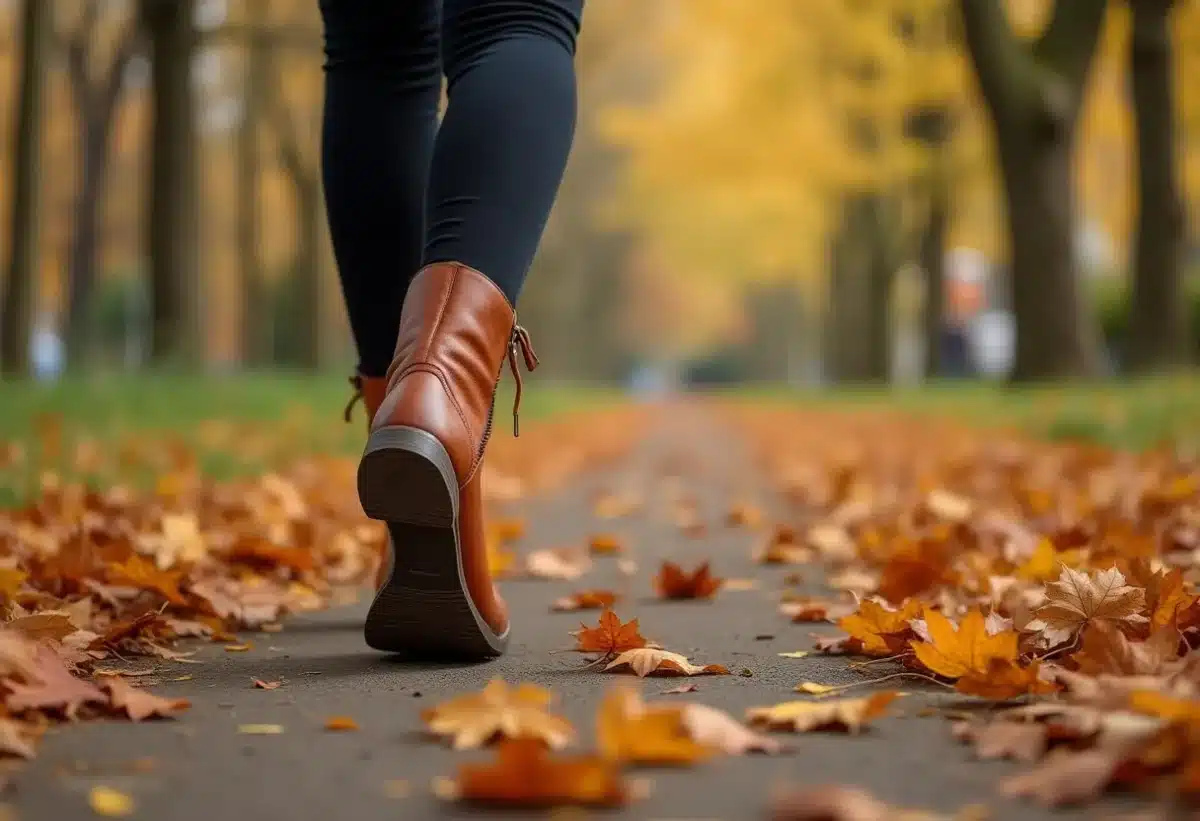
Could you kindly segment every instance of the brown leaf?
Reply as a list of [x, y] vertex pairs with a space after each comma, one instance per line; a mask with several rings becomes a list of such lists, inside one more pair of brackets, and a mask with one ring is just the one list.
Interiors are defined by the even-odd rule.
[[887, 805], [861, 789], [841, 786], [826, 786], [783, 793], [772, 802], [771, 821], [938, 821], [938, 817], [927, 813], [901, 810]]
[[883, 714], [889, 705], [899, 694], [893, 692], [879, 692], [863, 698], [815, 701], [798, 701], [786, 702], [767, 707], [749, 708], [746, 713], [746, 719], [749, 723], [762, 725], [774, 729], [802, 732], [817, 730], [831, 730], [857, 733], [871, 720]]
[[591, 553], [598, 555], [612, 555], [625, 552], [625, 550], [621, 540], [616, 536], [612, 534], [596, 534], [590, 538], [588, 546]]
[[1045, 724], [1001, 720], [985, 723], [961, 721], [953, 724], [953, 733], [956, 738], [973, 746], [976, 755], [981, 759], [1009, 758], [1020, 761], [1029, 762], [1039, 760], [1046, 751], [1048, 730]]
[[277, 689], [282, 685], [282, 681], [266, 681], [259, 679], [254, 679], [253, 684], [254, 688], [265, 690], [273, 690]]
[[624, 625], [612, 610], [605, 610], [600, 617], [598, 626], [592, 628], [582, 625], [580, 630], [573, 633], [578, 643], [574, 649], [579, 652], [592, 652], [601, 653], [605, 658], [625, 651], [645, 647], [647, 643], [646, 639], [639, 634], [638, 620], [634, 619]]
[[539, 578], [557, 580], [573, 580], [578, 578], [590, 569], [591, 562], [586, 553], [563, 548], [533, 551], [525, 557], [525, 569], [527, 574]]
[[457, 776], [443, 795], [450, 799], [496, 807], [537, 808], [574, 805], [583, 806], [616, 807], [626, 804], [630, 797], [617, 763], [598, 756], [553, 757], [541, 743], [535, 740], [506, 741], [498, 747], [495, 759], [489, 763], [460, 765]]
[[1180, 642], [1178, 631], [1172, 626], [1166, 626], [1157, 630], [1145, 641], [1132, 641], [1115, 626], [1109, 623], [1098, 621], [1089, 625], [1084, 631], [1081, 650], [1072, 656], [1082, 672], [1086, 674], [1115, 674], [1129, 676], [1152, 675], [1160, 673], [1168, 663], [1177, 659]]
[[123, 563], [114, 563], [107, 568], [108, 578], [111, 583], [128, 585], [139, 589], [157, 593], [172, 604], [182, 606], [188, 603], [179, 588], [179, 583], [184, 574], [180, 571], [160, 571], [155, 565], [136, 554], [132, 554]]
[[1033, 662], [1027, 667], [1021, 668], [1016, 661], [994, 658], [988, 662], [988, 668], [982, 672], [972, 670], [956, 681], [955, 689], [966, 694], [994, 700], [1006, 700], [1030, 694], [1044, 694], [1054, 692], [1057, 688], [1054, 684], [1041, 678], [1039, 662]]
[[724, 675], [730, 674], [728, 669], [721, 665], [713, 664], [701, 666], [691, 664], [686, 657], [658, 648], [644, 648], [630, 649], [621, 653], [603, 669], [607, 672], [615, 672], [627, 669], [640, 677], [651, 675], [667, 676]]
[[1117, 626], [1131, 626], [1148, 623], [1148, 619], [1139, 612], [1144, 608], [1145, 591], [1127, 585], [1125, 578], [1116, 567], [1091, 575], [1070, 568], [1063, 565], [1058, 581], [1047, 585], [1047, 604], [1037, 611], [1037, 617], [1047, 625], [1046, 635], [1053, 641], [1062, 641], [1087, 625], [1099, 622], [1109, 622]]
[[50, 639], [54, 641], [60, 641], [78, 629], [72, 620], [69, 614], [59, 611], [45, 611], [20, 617], [8, 622], [7, 626], [20, 632], [32, 639]]
[[132, 721], [136, 722], [153, 717], [173, 717], [177, 713], [191, 707], [190, 701], [182, 698], [171, 699], [158, 696], [133, 687], [121, 678], [112, 678], [101, 685], [109, 692], [112, 709], [125, 713]]
[[654, 580], [654, 585], [659, 597], [670, 600], [697, 599], [708, 599], [713, 597], [721, 587], [722, 580], [711, 575], [709, 562], [704, 562], [693, 572], [689, 574], [672, 562], [663, 562], [659, 575]]
[[10, 681], [8, 685], [10, 691], [5, 702], [10, 711], [18, 713], [30, 710], [47, 710], [60, 711], [67, 719], [74, 719], [80, 707], [86, 704], [106, 704], [108, 700], [103, 692], [94, 685], [73, 676], [54, 651], [49, 647], [42, 645], [33, 650], [34, 678], [27, 682]]
[[1051, 753], [1037, 769], [1007, 779], [1000, 784], [1000, 793], [1010, 796], [1031, 797], [1044, 806], [1053, 807], [1084, 803], [1095, 799], [1110, 782], [1122, 757], [1118, 751], [1102, 748], [1080, 752], [1057, 750]]
[[685, 727], [693, 740], [703, 745], [714, 747], [729, 755], [740, 755], [751, 752], [774, 754], [784, 751], [784, 747], [780, 742], [752, 731], [726, 713], [706, 705], [689, 704], [681, 707]]
[[598, 589], [584, 590], [556, 600], [552, 605], [552, 610], [563, 612], [597, 609], [609, 609], [618, 600], [618, 595], [613, 591]]
[[28, 725], [10, 718], [0, 718], [0, 754], [28, 759], [36, 757], [36, 751], [30, 739], [36, 735], [34, 729]]
[[549, 690], [525, 682], [512, 688], [501, 679], [494, 679], [480, 692], [457, 697], [424, 711], [421, 716], [431, 734], [453, 739], [454, 749], [469, 749], [481, 747], [499, 739], [532, 739], [556, 749], [566, 746], [574, 736], [574, 730], [566, 719], [549, 712], [553, 697]]

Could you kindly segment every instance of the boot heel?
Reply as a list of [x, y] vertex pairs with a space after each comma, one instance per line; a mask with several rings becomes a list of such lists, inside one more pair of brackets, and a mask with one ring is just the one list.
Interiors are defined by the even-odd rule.
[[489, 629], [472, 601], [465, 581], [458, 528], [459, 488], [451, 459], [442, 444], [428, 432], [411, 427], [389, 426], [371, 432], [358, 470], [358, 487], [361, 504], [368, 517], [388, 523], [390, 572], [372, 603], [363, 629], [366, 642], [373, 649], [421, 658], [482, 660], [501, 654], [507, 644], [507, 633], [499, 637]]
[[425, 431], [408, 427], [395, 426], [380, 428], [370, 434], [357, 474], [358, 491], [363, 510], [371, 519], [432, 527], [453, 528], [458, 512], [458, 485], [450, 457], [438, 439]]

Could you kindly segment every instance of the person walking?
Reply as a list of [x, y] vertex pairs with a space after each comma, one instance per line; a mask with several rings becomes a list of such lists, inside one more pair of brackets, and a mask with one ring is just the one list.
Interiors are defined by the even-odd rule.
[[[322, 173], [334, 252], [359, 360], [348, 417], [360, 398], [368, 411], [369, 435], [358, 473], [358, 492], [367, 516], [387, 523], [390, 539], [386, 569], [363, 630], [371, 648], [423, 657], [491, 658], [505, 652], [510, 633], [507, 609], [492, 584], [485, 542], [480, 470], [493, 422], [495, 393], [506, 359], [517, 384], [512, 424], [517, 428], [522, 366], [534, 370], [538, 361], [514, 308], [560, 184], [573, 138], [577, 107], [574, 56], [585, 0], [319, 0], [325, 33], [325, 94], [322, 134]], [[443, 74], [448, 104], [438, 125]]]

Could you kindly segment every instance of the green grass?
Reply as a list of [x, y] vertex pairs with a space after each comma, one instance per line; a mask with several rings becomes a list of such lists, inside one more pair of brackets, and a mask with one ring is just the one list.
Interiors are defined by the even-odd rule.
[[740, 391], [737, 396], [771, 402], [788, 401], [815, 407], [899, 411], [907, 414], [944, 416], [984, 427], [1013, 427], [1049, 440], [1089, 442], [1126, 449], [1140, 450], [1163, 445], [1200, 445], [1200, 374], [1131, 381], [1116, 381], [1032, 387], [1014, 387], [985, 383], [943, 383], [911, 388], [846, 387], [827, 391], [810, 391], [773, 388]]
[[[348, 425], [342, 415], [353, 392], [344, 377], [268, 373], [251, 375], [190, 377], [181, 375], [119, 376], [89, 379], [72, 378], [51, 384], [6, 383], [0, 386], [0, 507], [27, 496], [41, 471], [49, 470], [99, 486], [119, 479], [143, 482], [192, 459], [206, 475], [217, 478], [260, 472], [297, 457], [317, 453], [355, 454], [362, 447], [366, 416], [360, 403]], [[614, 393], [596, 388], [539, 383], [527, 384], [520, 411], [523, 423], [613, 399]], [[503, 430], [513, 396], [507, 382], [497, 398], [498, 425]]]

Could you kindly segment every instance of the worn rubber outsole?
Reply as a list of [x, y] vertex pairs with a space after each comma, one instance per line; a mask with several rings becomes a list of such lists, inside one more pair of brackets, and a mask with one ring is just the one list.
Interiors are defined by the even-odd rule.
[[391, 426], [371, 432], [356, 476], [361, 504], [368, 517], [386, 522], [390, 533], [390, 572], [371, 605], [364, 628], [365, 640], [371, 648], [418, 658], [479, 660], [501, 655], [508, 645], [508, 631], [497, 635], [479, 613], [468, 591], [462, 564], [461, 546], [457, 524], [459, 499], [457, 478], [447, 451], [433, 435], [413, 427]]

